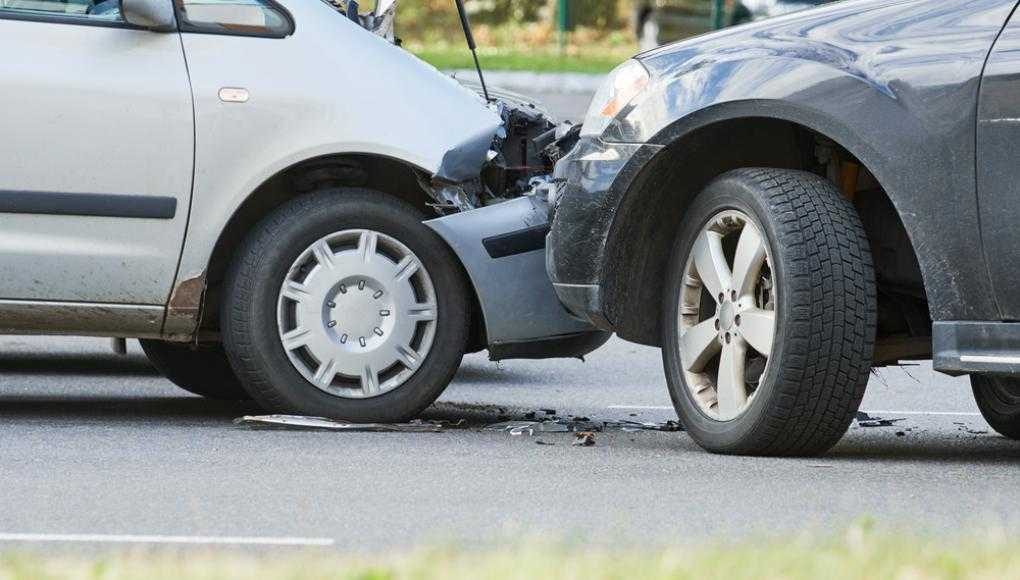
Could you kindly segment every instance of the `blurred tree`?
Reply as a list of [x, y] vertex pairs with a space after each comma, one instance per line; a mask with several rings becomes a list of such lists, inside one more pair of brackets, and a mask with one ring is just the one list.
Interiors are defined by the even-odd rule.
[[605, 30], [617, 28], [621, 23], [619, 3], [611, 0], [567, 0], [570, 5], [574, 25], [586, 26]]
[[533, 22], [540, 18], [547, 2], [540, 0], [467, 0], [465, 4], [477, 21], [489, 24], [500, 24], [510, 22]]

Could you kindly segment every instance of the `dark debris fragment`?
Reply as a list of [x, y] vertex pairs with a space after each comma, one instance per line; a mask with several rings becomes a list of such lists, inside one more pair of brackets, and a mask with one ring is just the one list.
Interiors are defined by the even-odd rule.
[[896, 425], [896, 423], [906, 420], [904, 418], [888, 419], [878, 417], [874, 417], [865, 412], [858, 411], [856, 415], [856, 420], [859, 426], [867, 428], [880, 427], [891, 427]]
[[486, 426], [485, 430], [506, 432], [511, 435], [533, 435], [537, 433], [569, 433], [619, 431], [628, 432], [651, 431], [676, 432], [684, 430], [677, 421], [667, 421], [662, 423], [642, 422], [624, 420], [594, 421], [587, 417], [559, 417], [552, 419], [535, 419], [533, 412], [524, 416], [524, 420], [517, 420], [503, 421]]

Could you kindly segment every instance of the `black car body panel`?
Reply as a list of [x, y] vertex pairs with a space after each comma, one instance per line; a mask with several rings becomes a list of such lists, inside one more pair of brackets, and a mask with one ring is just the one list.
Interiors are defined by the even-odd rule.
[[1014, 14], [998, 40], [987, 64], [982, 82], [978, 113], [977, 138], [977, 181], [979, 214], [983, 245], [998, 306], [1004, 320], [1020, 320], [1020, 268], [1015, 267], [1015, 263], [1005, 263], [994, 258], [1005, 256], [1016, 257], [1018, 250], [1018, 231], [1020, 227], [1020, 174], [1020, 73], [1020, 16]]
[[[620, 230], [623, 220], [617, 218], [636, 182], [648, 178], [657, 153], [702, 128], [732, 119], [763, 118], [789, 121], [838, 143], [870, 169], [896, 208], [919, 260], [932, 321], [1002, 321], [1004, 315], [993, 291], [989, 267], [978, 240], [981, 231], [975, 165], [978, 98], [985, 61], [1016, 4], [1015, 0], [853, 0], [728, 30], [653, 50], [638, 57], [653, 76], [648, 90], [598, 139], [586, 139], [556, 170], [568, 183], [560, 200], [550, 238], [550, 272], [568, 309], [609, 329], [617, 326], [599, 296], [606, 286], [605, 244], [637, 233]], [[995, 234], [999, 244], [1015, 249], [1020, 243], [1020, 228], [1005, 231], [1005, 217]], [[1020, 141], [1006, 136], [987, 134], [988, 146], [1012, 152]], [[1015, 61], [1003, 74], [1003, 82], [1020, 71], [1016, 58], [1004, 54], [1001, 59]], [[1009, 129], [1020, 130], [1020, 123], [1008, 123]], [[1002, 155], [1003, 164], [1018, 157]]]

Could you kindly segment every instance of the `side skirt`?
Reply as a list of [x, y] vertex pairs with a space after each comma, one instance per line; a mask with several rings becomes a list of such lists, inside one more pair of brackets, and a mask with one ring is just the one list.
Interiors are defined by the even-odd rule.
[[33, 301], [27, 300], [0, 300], [0, 334], [25, 334], [91, 336], [135, 338], [159, 338], [165, 310], [164, 306], [68, 302]]

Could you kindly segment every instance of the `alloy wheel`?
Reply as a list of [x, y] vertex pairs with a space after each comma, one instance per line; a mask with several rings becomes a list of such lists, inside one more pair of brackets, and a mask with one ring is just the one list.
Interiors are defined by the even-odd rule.
[[725, 210], [712, 217], [703, 227], [686, 262], [679, 306], [679, 354], [686, 385], [701, 411], [713, 420], [728, 421], [738, 418], [750, 407], [760, 382], [767, 372], [776, 329], [777, 289], [771, 269], [771, 252], [761, 230], [747, 214], [736, 210]]

